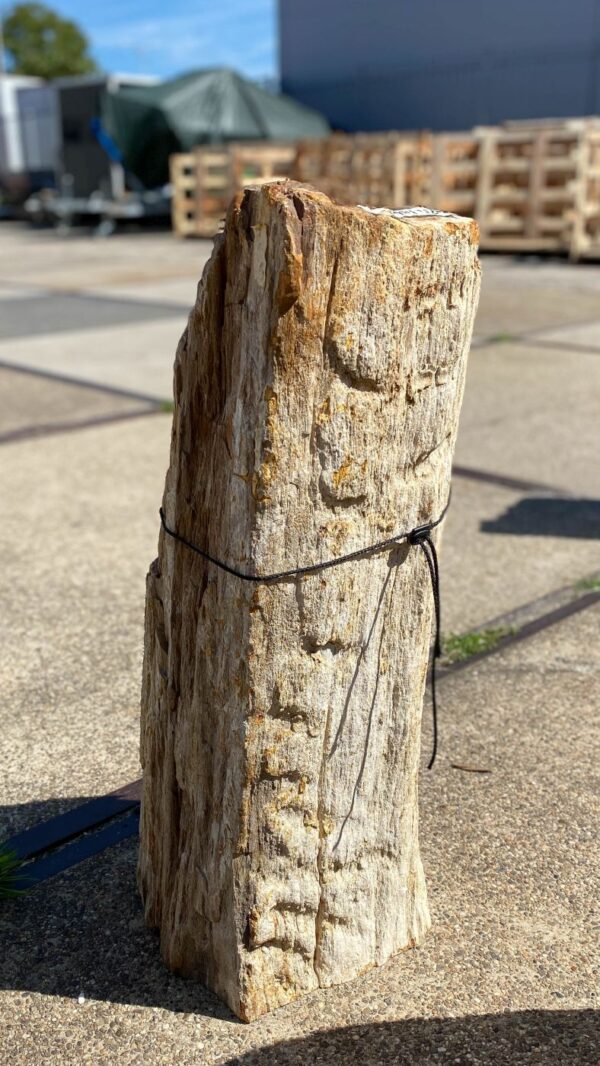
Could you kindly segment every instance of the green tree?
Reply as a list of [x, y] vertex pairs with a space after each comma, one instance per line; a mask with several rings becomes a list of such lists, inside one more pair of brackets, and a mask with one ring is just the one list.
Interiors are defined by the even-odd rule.
[[87, 38], [73, 21], [63, 18], [46, 6], [36, 3], [16, 4], [4, 19], [4, 45], [8, 58], [8, 68], [11, 73], [38, 76], [47, 79], [63, 76], [87, 74], [95, 71], [97, 67], [89, 53]]

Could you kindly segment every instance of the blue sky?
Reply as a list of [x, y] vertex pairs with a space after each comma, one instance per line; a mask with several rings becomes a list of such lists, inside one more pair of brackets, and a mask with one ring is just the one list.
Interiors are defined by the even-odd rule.
[[81, 0], [44, 0], [54, 10], [76, 21], [88, 36], [94, 57], [102, 69], [112, 72], [152, 74], [167, 77], [186, 70], [209, 66], [230, 66], [256, 79], [277, 75], [276, 0], [167, 0], [101, 0], [97, 3]]

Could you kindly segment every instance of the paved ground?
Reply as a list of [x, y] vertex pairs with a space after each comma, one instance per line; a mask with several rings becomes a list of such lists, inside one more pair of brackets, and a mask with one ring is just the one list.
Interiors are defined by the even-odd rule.
[[[247, 1027], [237, 1023], [213, 995], [166, 972], [160, 962], [156, 937], [144, 927], [135, 889], [135, 843], [126, 843], [36, 889], [28, 898], [3, 906], [0, 916], [8, 941], [2, 965], [6, 1060], [12, 1063], [235, 1064], [331, 1063], [342, 1066], [358, 1057], [366, 1063], [544, 1064], [548, 1066], [591, 1066], [597, 1062], [598, 1015], [594, 1013], [598, 983], [594, 913], [599, 891], [595, 850], [598, 803], [597, 761], [593, 755], [593, 701], [600, 698], [598, 668], [592, 668], [583, 651], [597, 634], [599, 612], [583, 614], [561, 626], [559, 642], [551, 631], [444, 683], [445, 757], [433, 773], [424, 775], [421, 790], [421, 833], [434, 925], [422, 949], [406, 953], [351, 984], [314, 994]], [[462, 774], [450, 769], [450, 758], [491, 767], [490, 775]], [[41, 802], [34, 814], [46, 813]]]
[[[55, 879], [15, 903], [0, 905], [4, 949], [0, 955], [0, 1049], [7, 1064], [208, 1064], [344, 1063], [360, 1055], [366, 1063], [596, 1063], [598, 964], [591, 935], [597, 873], [592, 851], [598, 753], [592, 732], [594, 702], [598, 704], [597, 611], [590, 609], [443, 682], [442, 755], [434, 773], [422, 776], [421, 833], [435, 925], [424, 947], [349, 985], [312, 996], [244, 1028], [210, 994], [163, 971], [154, 935], [144, 929], [134, 885], [135, 844], [129, 841]], [[0, 726], [3, 738], [0, 838], [138, 776], [137, 743], [144, 576], [157, 544], [157, 512], [167, 460], [170, 418], [160, 407], [170, 396], [172, 358], [209, 246], [159, 236], [66, 240], [9, 225], [0, 232], [6, 252], [0, 265], [0, 492], [2, 500], [2, 637]], [[444, 630], [460, 633], [546, 596], [545, 606], [599, 569], [598, 419], [593, 404], [600, 382], [600, 267], [488, 257], [457, 453], [457, 476], [443, 544]], [[491, 768], [490, 775], [458, 773], [451, 762]]]

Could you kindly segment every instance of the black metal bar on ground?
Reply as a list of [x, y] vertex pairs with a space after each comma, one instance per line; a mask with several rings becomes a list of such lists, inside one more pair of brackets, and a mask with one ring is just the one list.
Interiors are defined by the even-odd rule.
[[146, 407], [142, 410], [125, 410], [113, 415], [98, 415], [92, 418], [85, 418], [69, 422], [56, 422], [45, 425], [28, 425], [19, 430], [13, 430], [8, 433], [0, 433], [0, 445], [11, 445], [22, 440], [35, 440], [39, 437], [50, 437], [60, 433], [73, 433], [78, 430], [91, 430], [100, 425], [111, 425], [115, 422], [127, 422], [135, 418], [145, 418], [149, 415], [161, 415], [161, 407]]
[[153, 405], [160, 408], [164, 402], [170, 398], [166, 397], [162, 400], [154, 396], [115, 386], [90, 381], [61, 373], [23, 365], [0, 359], [0, 368], [6, 370], [42, 378], [59, 383], [88, 389], [106, 394], [135, 400]]
[[438, 680], [442, 680], [446, 676], [472, 666], [483, 660], [527, 639], [564, 620], [600, 602], [600, 591], [591, 591], [523, 625], [513, 633], [508, 634], [499, 640], [493, 648], [475, 654], [464, 660], [458, 661], [440, 669]]
[[43, 881], [47, 880], [114, 845], [137, 834], [139, 826], [139, 812], [137, 808], [122, 817], [113, 820], [96, 831], [77, 838], [59, 849], [43, 855], [20, 868], [16, 876], [14, 887], [18, 890], [28, 890]]
[[533, 339], [527, 343], [530, 347], [547, 348], [554, 350], [565, 351], [581, 354], [585, 354], [596, 355], [600, 354], [600, 347], [593, 345], [578, 344], [574, 342], [564, 342], [560, 340]]
[[0, 434], [0, 445], [14, 443], [37, 438], [70, 432], [112, 424], [147, 416], [161, 413], [161, 409], [155, 405], [144, 409], [90, 417], [86, 419], [49, 424], [34, 425]]
[[105, 795], [94, 798], [81, 805], [30, 828], [2, 843], [2, 848], [16, 853], [17, 857], [24, 860], [31, 858], [67, 842], [80, 834], [139, 806], [141, 791], [141, 778]]
[[[581, 327], [597, 325], [599, 320], [598, 316], [572, 322], [550, 323], [527, 330], [522, 330], [515, 333], [507, 332], [484, 334], [475, 332], [470, 348], [478, 348], [505, 345], [509, 346], [517, 344], [526, 347], [532, 346], [533, 342], [539, 347], [553, 347], [568, 348], [570, 341], [563, 345], [560, 339], [556, 340], [546, 340], [544, 335], [550, 331], [565, 329], [571, 330]], [[574, 349], [583, 353], [594, 351], [587, 347], [577, 345]]]
[[512, 476], [486, 471], [461, 465], [453, 465], [452, 475], [471, 480], [493, 484], [520, 492], [541, 492], [567, 497], [573, 495], [566, 490], [545, 484], [512, 477]]

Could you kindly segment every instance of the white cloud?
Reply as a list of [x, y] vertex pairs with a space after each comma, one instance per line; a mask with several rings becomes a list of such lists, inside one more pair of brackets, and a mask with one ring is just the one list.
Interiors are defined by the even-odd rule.
[[274, 64], [275, 49], [274, 0], [222, 0], [221, 4], [204, 3], [192, 13], [177, 12], [168, 15], [146, 16], [125, 19], [120, 23], [112, 19], [110, 25], [103, 24], [88, 28], [94, 48], [136, 53], [138, 57], [152, 60], [160, 57], [162, 67], [166, 64], [174, 67], [224, 65], [236, 66], [250, 73], [262, 73]]

